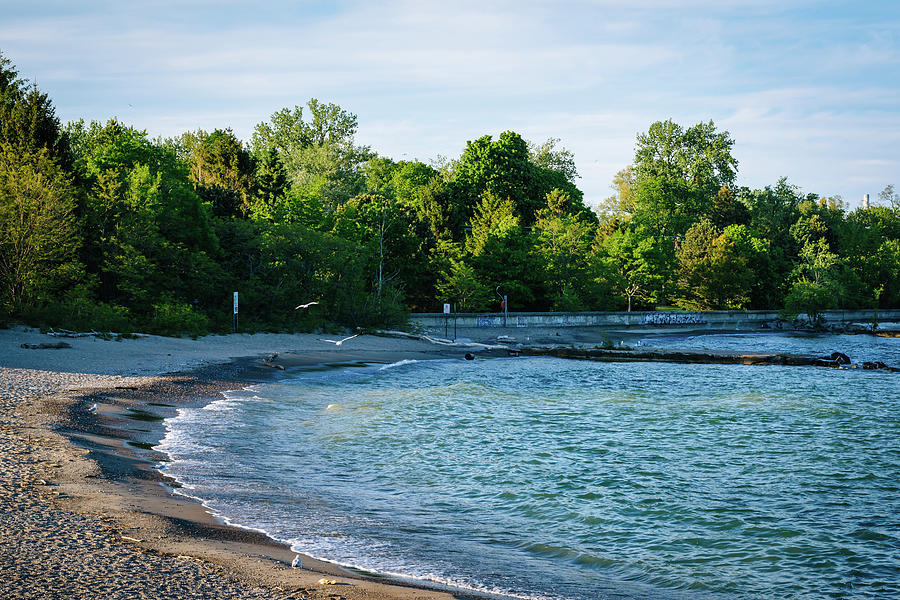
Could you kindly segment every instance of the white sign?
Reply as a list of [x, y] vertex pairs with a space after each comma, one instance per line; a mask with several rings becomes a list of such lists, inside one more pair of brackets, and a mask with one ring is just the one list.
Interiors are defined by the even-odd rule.
[[451, 305], [448, 303], [444, 303], [443, 306], [443, 313], [445, 314], [449, 314]]
[[236, 316], [238, 313], [238, 292], [234, 292], [233, 297], [233, 311]]

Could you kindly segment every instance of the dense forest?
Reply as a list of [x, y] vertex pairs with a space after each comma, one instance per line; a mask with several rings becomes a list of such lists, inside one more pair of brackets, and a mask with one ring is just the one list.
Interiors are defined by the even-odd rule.
[[[316, 101], [281, 110], [257, 125], [248, 144], [227, 129], [189, 131], [174, 139], [150, 139], [146, 132], [119, 121], [60, 123], [50, 99], [33, 84], [20, 79], [14, 65], [0, 54], [0, 322], [125, 332], [194, 333], [232, 329], [232, 291], [239, 291], [243, 330], [300, 330], [334, 326], [369, 327], [402, 323], [409, 311], [435, 312], [446, 301], [461, 311], [499, 310], [499, 294], [508, 296], [509, 310], [627, 310], [669, 306], [691, 309], [778, 309], [815, 315], [825, 308], [900, 307], [900, 197], [888, 185], [870, 207], [847, 212], [840, 198], [804, 194], [784, 178], [761, 190], [739, 187], [731, 136], [710, 122], [685, 128], [671, 121], [656, 122], [636, 138], [634, 162], [620, 171], [613, 183], [614, 194], [593, 211], [584, 203], [573, 156], [554, 139], [534, 145], [512, 131], [469, 141], [460, 157], [430, 164], [389, 159], [356, 142], [357, 117], [339, 106]], [[296, 304], [319, 302], [306, 310], [295, 310]]]

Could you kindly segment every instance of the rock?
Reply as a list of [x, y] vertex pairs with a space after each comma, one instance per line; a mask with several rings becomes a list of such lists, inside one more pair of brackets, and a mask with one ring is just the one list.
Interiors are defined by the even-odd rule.
[[839, 364], [850, 364], [851, 362], [850, 358], [845, 354], [835, 351], [830, 356], [831, 360], [835, 361]]

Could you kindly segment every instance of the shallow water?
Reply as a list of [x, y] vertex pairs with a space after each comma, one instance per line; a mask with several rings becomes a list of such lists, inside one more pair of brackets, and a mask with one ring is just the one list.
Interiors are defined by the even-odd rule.
[[[171, 456], [162, 469], [229, 522], [264, 531], [305, 553], [364, 569], [501, 594], [548, 598], [793, 597], [884, 597], [900, 593], [900, 374], [801, 367], [582, 362], [543, 358], [409, 362], [387, 367], [372, 365], [301, 372], [284, 381], [235, 392], [203, 409], [180, 409], [160, 447]], [[900, 365], [900, 339], [844, 336], [741, 335], [643, 340], [647, 346], [849, 354], [854, 361], [877, 360]]]

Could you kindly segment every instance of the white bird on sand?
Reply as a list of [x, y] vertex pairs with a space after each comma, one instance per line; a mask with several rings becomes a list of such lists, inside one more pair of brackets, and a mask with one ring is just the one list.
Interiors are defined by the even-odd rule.
[[295, 307], [295, 310], [309, 308], [310, 306], [317, 305], [320, 303], [316, 301], [312, 301], [305, 304], [302, 304]]
[[340, 340], [333, 340], [317, 338], [320, 341], [327, 342], [335, 344], [338, 349], [340, 349], [343, 343], [349, 340], [359, 336], [361, 334], [354, 334], [354, 335], [344, 338]]
[[293, 560], [291, 564], [292, 569], [293, 568], [302, 568], [302, 564], [301, 557], [300, 555], [297, 555]]
[[89, 412], [96, 413], [98, 410], [98, 406], [95, 402], [88, 410]]

